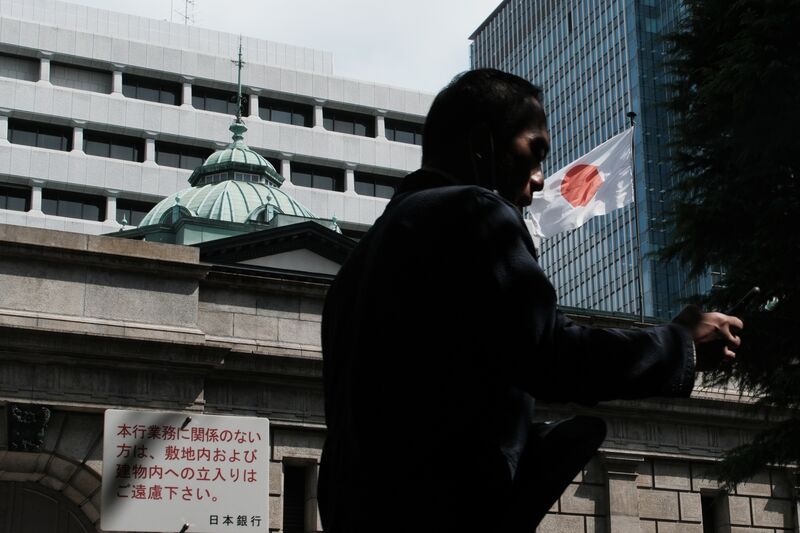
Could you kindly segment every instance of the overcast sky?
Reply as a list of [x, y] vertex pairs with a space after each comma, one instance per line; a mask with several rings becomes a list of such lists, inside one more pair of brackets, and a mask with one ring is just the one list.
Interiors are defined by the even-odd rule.
[[[333, 52], [335, 75], [377, 82], [435, 93], [457, 73], [469, 67], [469, 36], [501, 1], [495, 0], [194, 0], [193, 14], [196, 26]], [[183, 22], [179, 12], [184, 12], [185, 0], [67, 0], [80, 4], [153, 18]]]

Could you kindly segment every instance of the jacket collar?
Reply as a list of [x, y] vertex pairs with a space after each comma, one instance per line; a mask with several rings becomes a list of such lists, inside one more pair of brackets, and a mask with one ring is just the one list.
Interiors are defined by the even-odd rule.
[[406, 176], [402, 181], [397, 191], [398, 194], [421, 191], [422, 190], [446, 186], [464, 185], [451, 175], [445, 172], [434, 168], [424, 167]]

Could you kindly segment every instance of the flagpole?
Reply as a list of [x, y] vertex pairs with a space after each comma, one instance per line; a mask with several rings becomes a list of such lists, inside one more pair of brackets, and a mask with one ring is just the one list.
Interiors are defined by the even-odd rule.
[[[637, 192], [635, 168], [636, 163], [635, 156], [635, 129], [631, 136], [631, 165], [634, 203], [634, 213], [635, 235], [636, 242], [635, 247], [635, 252], [637, 264], [638, 292], [638, 301], [640, 318], [640, 322], [644, 324], [644, 302], [643, 275], [641, 249], [641, 240], [638, 211], [639, 205], [637, 196]], [[631, 128], [635, 128], [635, 119], [637, 115], [634, 111], [629, 111], [626, 116], [630, 119], [630, 124]]]

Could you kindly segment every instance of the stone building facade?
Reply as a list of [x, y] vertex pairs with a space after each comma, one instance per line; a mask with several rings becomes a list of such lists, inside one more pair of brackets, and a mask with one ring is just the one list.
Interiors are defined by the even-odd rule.
[[[248, 265], [220, 264], [202, 260], [198, 248], [4, 225], [0, 225], [0, 512], [0, 531], [53, 531], [53, 520], [66, 520], [75, 531], [99, 531], [103, 410], [113, 408], [269, 417], [271, 426], [270, 501], [270, 529], [276, 531], [320, 531], [314, 484], [325, 433], [319, 338], [321, 310], [330, 276], [261, 272]], [[540, 527], [539, 532], [636, 533], [695, 532], [797, 532], [797, 484], [790, 470], [766, 470], [730, 494], [722, 492], [708, 470], [723, 450], [746, 441], [764, 422], [764, 411], [732, 391], [698, 389], [690, 399], [605, 403], [592, 408], [546, 405], [537, 411], [542, 419], [556, 419], [578, 411], [602, 417], [609, 425], [608, 437], [599, 453], [562, 496]], [[20, 452], [11, 410], [46, 405], [50, 413], [38, 449]], [[603, 326], [634, 327], [629, 317], [566, 310], [576, 321]]]

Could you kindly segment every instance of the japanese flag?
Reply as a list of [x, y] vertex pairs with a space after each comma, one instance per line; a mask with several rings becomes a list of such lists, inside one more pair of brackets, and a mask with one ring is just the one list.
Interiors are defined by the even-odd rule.
[[546, 179], [543, 190], [534, 194], [530, 209], [533, 225], [532, 235], [540, 237], [549, 237], [561, 232], [579, 227], [592, 217], [603, 215], [633, 202], [632, 143], [633, 127], [608, 140]]

